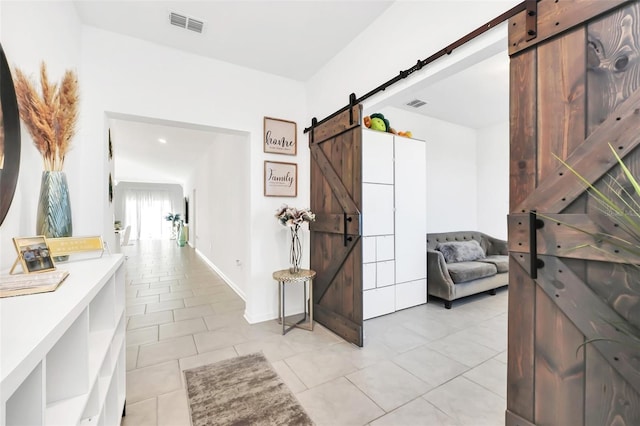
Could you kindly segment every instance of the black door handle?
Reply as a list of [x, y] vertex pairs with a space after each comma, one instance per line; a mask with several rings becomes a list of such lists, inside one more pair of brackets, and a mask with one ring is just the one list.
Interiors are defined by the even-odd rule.
[[348, 223], [352, 221], [352, 217], [348, 216], [347, 213], [343, 213], [343, 221], [344, 241], [344, 245], [345, 247], [349, 244], [347, 243], [353, 240], [353, 237], [349, 236], [347, 231]]

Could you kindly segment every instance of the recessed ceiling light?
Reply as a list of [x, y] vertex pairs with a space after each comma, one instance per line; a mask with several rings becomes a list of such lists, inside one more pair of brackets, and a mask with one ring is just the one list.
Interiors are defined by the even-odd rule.
[[167, 143], [166, 139], [160, 138], [159, 137], [158, 142], [165, 144], [166, 143]]

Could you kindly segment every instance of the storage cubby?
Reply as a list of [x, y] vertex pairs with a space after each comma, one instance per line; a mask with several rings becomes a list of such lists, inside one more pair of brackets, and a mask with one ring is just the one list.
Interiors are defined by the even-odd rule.
[[122, 314], [119, 319], [118, 324], [115, 329], [115, 333], [111, 347], [111, 353], [110, 355], [113, 363], [116, 364], [122, 346], [124, 346], [125, 336], [125, 327], [126, 317]]
[[6, 421], [1, 424], [9, 425], [34, 425], [43, 423], [43, 408], [44, 404], [43, 395], [43, 372], [42, 363], [38, 363], [37, 367], [31, 372], [8, 400], [6, 404]]
[[99, 386], [94, 386], [91, 392], [85, 408], [82, 417], [84, 419], [88, 419], [89, 421], [93, 418], [99, 413], [100, 407], [100, 397]]
[[124, 311], [125, 307], [126, 300], [125, 285], [125, 270], [124, 266], [120, 266], [117, 270], [115, 276], [115, 301], [114, 305], [115, 313], [115, 317], [118, 318], [119, 314]]
[[93, 332], [105, 330], [112, 330], [114, 326], [114, 315], [115, 295], [115, 277], [111, 277], [103, 288], [99, 292], [90, 304], [90, 331]]
[[105, 411], [106, 415], [105, 420], [106, 424], [111, 425], [115, 425], [119, 424], [119, 420], [122, 413], [122, 409], [118, 410], [118, 394], [117, 377], [112, 375], [112, 379], [110, 382], [106, 396], [105, 407]]
[[87, 328], [88, 330], [88, 312], [85, 308], [81, 314], [71, 325], [48, 353], [46, 357], [46, 401], [47, 405], [79, 395], [87, 392], [88, 381], [87, 356], [89, 346]]
[[126, 396], [126, 346], [123, 344], [121, 347], [116, 369], [117, 369], [116, 375], [118, 379], [118, 407], [124, 407]]
[[0, 326], [0, 346], [2, 350], [2, 363], [0, 391], [0, 424], [14, 425], [118, 425], [124, 405], [125, 386], [124, 373], [125, 320], [124, 311], [125, 301], [123, 255], [114, 255], [60, 266], [70, 274], [55, 292], [0, 299], [0, 309], [3, 313], [3, 320]]

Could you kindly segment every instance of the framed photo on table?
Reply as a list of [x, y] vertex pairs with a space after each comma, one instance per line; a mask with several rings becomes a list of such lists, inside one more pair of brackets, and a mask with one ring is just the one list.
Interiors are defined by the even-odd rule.
[[44, 236], [37, 236], [33, 237], [29, 237], [13, 238], [14, 244], [18, 255], [18, 259], [22, 266], [24, 273], [28, 273], [43, 272], [55, 270], [55, 267], [51, 252]]
[[290, 155], [297, 155], [297, 125], [295, 122], [268, 117], [264, 117], [264, 132], [263, 136], [264, 150], [265, 153], [270, 153]]
[[264, 195], [272, 197], [297, 197], [297, 164], [293, 163], [289, 163], [269, 161], [264, 161]]

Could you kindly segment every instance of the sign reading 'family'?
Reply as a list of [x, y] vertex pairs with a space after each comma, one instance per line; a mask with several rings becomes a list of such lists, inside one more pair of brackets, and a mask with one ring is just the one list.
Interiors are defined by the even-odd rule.
[[264, 166], [264, 196], [272, 196], [293, 197], [297, 196], [297, 164], [293, 163], [286, 163], [265, 161]]
[[273, 168], [269, 168], [268, 173], [267, 180], [270, 185], [274, 186], [278, 186], [291, 187], [294, 181], [294, 176], [290, 171], [286, 171], [286, 174], [282, 175], [277, 173], [281, 171]]
[[295, 122], [265, 117], [264, 120], [264, 152], [291, 155], [296, 155], [297, 147], [297, 126]]

